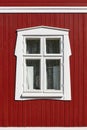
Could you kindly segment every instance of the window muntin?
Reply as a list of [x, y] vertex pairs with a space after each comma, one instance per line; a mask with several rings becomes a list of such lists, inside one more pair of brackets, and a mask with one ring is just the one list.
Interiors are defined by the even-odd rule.
[[[54, 36], [37, 37], [38, 36], [33, 37], [35, 36], [29, 37], [28, 36], [24, 38], [24, 54], [23, 56], [25, 61], [23, 62], [25, 62], [24, 73], [24, 92], [62, 92], [63, 88], [62, 90], [63, 82], [63, 76], [62, 78], [63, 72], [63, 66], [61, 66], [63, 61], [63, 52], [62, 54], [63, 47], [62, 43], [63, 37], [61, 36], [56, 37]], [[52, 66], [56, 68], [58, 72], [57, 77], [56, 77], [54, 73], [54, 75], [57, 79], [57, 83], [53, 86], [50, 86], [54, 88], [53, 89], [48, 85], [51, 85], [47, 82], [49, 82], [47, 77], [48, 73], [47, 72], [47, 62], [50, 62], [48, 61], [55, 61], [56, 66], [52, 65], [54, 64], [51, 62]], [[40, 63], [37, 68], [41, 69], [39, 70], [40, 72], [39, 71], [40, 78], [38, 78], [38, 80], [40, 83], [39, 82], [37, 87], [36, 87], [34, 82], [35, 76], [34, 69], [34, 65], [31, 65], [31, 71], [29, 68], [27, 72], [27, 67], [28, 69], [30, 65], [28, 64], [26, 64], [26, 58], [28, 62], [33, 60], [34, 64], [37, 59], [38, 61], [39, 59]], [[46, 40], [51, 40], [51, 37], [53, 41], [57, 40], [57, 41], [53, 43], [56, 44], [60, 44], [58, 45], [56, 45], [55, 49], [58, 46], [59, 48], [57, 49], [52, 51], [55, 53], [46, 53], [46, 44], [47, 44]], [[27, 50], [29, 49], [29, 45], [27, 45], [29, 42], [30, 39], [31, 43], [30, 49], [31, 48], [35, 47], [33, 45], [34, 42], [35, 44], [38, 43], [38, 46], [36, 45], [36, 52], [40, 52], [40, 54], [36, 53], [37, 54], [33, 53], [27, 53], [26, 49]], [[28, 81], [26, 77], [26, 76], [29, 77], [27, 73], [28, 73], [29, 70], [31, 74], [31, 76], [29, 76], [34, 78], [31, 78], [31, 82], [30, 80]], [[36, 40], [38, 41], [36, 43], [33, 41]], [[60, 67], [60, 72], [59, 70]], [[28, 86], [30, 85], [31, 87]], [[27, 41], [28, 39], [28, 43]], [[53, 82], [55, 82], [54, 80]], [[55, 87], [56, 85], [56, 89]], [[56, 53], [57, 52], [59, 53]], [[55, 72], [55, 69], [54, 70]], [[28, 83], [29, 82], [31, 83]]]

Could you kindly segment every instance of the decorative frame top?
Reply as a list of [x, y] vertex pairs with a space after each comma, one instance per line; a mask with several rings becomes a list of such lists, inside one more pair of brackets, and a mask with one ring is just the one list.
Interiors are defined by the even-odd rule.
[[37, 29], [49, 29], [56, 30], [59, 31], [57, 30], [63, 31], [67, 31], [68, 33], [69, 29], [61, 28], [54, 27], [41, 25], [41, 26], [30, 27], [28, 28], [17, 29], [17, 32], [30, 30]]

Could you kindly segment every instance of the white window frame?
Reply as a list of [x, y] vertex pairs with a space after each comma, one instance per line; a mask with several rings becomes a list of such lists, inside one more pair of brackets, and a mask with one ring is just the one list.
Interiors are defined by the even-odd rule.
[[[23, 91], [24, 93], [26, 93], [21, 96], [26, 96], [26, 94], [29, 98], [32, 94], [29, 93], [33, 93], [35, 96], [37, 92], [38, 94], [38, 96], [42, 96], [47, 97], [50, 95], [47, 93], [51, 93], [50, 97], [51, 95], [51, 97], [55, 97], [55, 93], [57, 93], [57, 96], [60, 96], [60, 92], [62, 96], [63, 90], [63, 56], [64, 58], [63, 53], [63, 36], [24, 36], [23, 41], [24, 41], [23, 44], [23, 65], [24, 63], [23, 71], [24, 75], [23, 73], [24, 78]], [[57, 60], [57, 59], [59, 60], [60, 58], [61, 70], [60, 74], [61, 72], [60, 82], [61, 86], [59, 87], [62, 89], [58, 90], [50, 89], [48, 90], [46, 86], [47, 86], [46, 83], [47, 83], [46, 80], [47, 82], [46, 75], [46, 59], [53, 60]], [[40, 75], [41, 79], [40, 82], [40, 87], [41, 89], [40, 90], [36, 90], [32, 89], [31, 91], [31, 87], [28, 91], [27, 87], [26, 80], [26, 65], [25, 63], [26, 59], [35, 60], [40, 60], [40, 66], [41, 64], [40, 71]], [[40, 39], [40, 54], [26, 54], [26, 39]], [[58, 38], [62, 39], [60, 41], [60, 53], [56, 54], [52, 53], [54, 54], [47, 54], [46, 51], [46, 39], [58, 39]], [[27, 94], [28, 93], [30, 94]]]
[[[67, 29], [53, 27], [47, 26], [36, 26], [38, 27], [34, 27], [22, 29], [17, 30], [17, 38], [16, 45], [15, 54], [17, 57], [17, 61], [16, 78], [16, 83], [15, 96], [15, 100], [27, 100], [39, 98], [47, 98], [54, 99], [54, 98], [58, 100], [71, 100], [71, 92], [70, 75], [70, 70], [69, 57], [71, 54], [70, 46], [69, 35], [69, 30]], [[24, 50], [25, 49], [26, 51], [26, 48], [24, 44], [25, 42], [25, 38], [40, 38], [41, 36], [41, 43], [39, 44], [42, 44], [41, 49], [41, 53], [45, 54], [44, 55], [44, 60], [42, 59], [42, 67], [43, 69], [41, 70], [42, 76], [41, 82], [42, 90], [36, 90], [32, 92], [28, 91], [27, 92], [25, 88], [24, 90], [24, 69], [23, 69], [25, 66], [24, 61], [27, 58], [33, 59], [32, 58], [40, 59], [42, 56], [41, 54], [26, 54]], [[60, 69], [64, 71], [60, 73], [62, 74], [61, 80], [63, 77], [63, 82], [61, 82], [61, 91], [57, 90], [52, 92], [45, 89], [45, 92], [43, 92], [43, 83], [42, 79], [46, 78], [45, 74], [43, 74], [43, 70], [45, 69], [44, 64], [45, 66], [45, 60], [46, 58], [50, 59], [51, 58], [55, 58], [60, 59], [58, 58], [62, 59], [61, 61], [61, 65], [63, 69]], [[60, 38], [61, 42], [61, 54], [54, 54], [54, 53], [50, 55], [51, 54], [46, 54], [44, 51], [45, 50], [46, 50], [45, 39], [46, 38]], [[43, 51], [43, 49], [44, 46], [45, 48]], [[46, 89], [46, 85], [45, 83], [45, 87]], [[63, 55], [63, 59], [62, 57]], [[24, 58], [25, 56], [25, 59]]]

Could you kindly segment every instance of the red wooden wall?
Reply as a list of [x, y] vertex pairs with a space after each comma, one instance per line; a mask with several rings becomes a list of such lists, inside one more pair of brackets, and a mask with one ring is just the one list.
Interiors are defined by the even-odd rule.
[[[0, 14], [0, 126], [87, 126], [87, 14]], [[37, 25], [53, 26], [63, 28], [69, 28], [70, 30], [70, 41], [71, 45], [72, 55], [70, 59], [71, 73], [71, 77], [72, 97], [72, 101], [64, 101], [46, 100], [42, 100], [20, 101], [15, 101], [14, 99], [15, 87], [15, 82], [16, 62], [16, 58], [14, 55], [16, 40], [16, 29], [27, 27], [35, 26], [39, 26]]]
[[87, 6], [87, 0], [0, 0], [0, 6]]

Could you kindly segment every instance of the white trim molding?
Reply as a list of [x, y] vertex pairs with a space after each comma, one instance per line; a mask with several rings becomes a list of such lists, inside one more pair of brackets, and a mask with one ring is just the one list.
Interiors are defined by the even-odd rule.
[[[16, 77], [15, 96], [15, 100], [28, 100], [40, 98], [47, 98], [59, 100], [66, 100], [70, 101], [71, 99], [71, 90], [70, 71], [70, 63], [69, 58], [71, 55], [71, 51], [69, 37], [69, 31], [68, 29], [64, 29], [56, 28], [48, 26], [36, 26], [34, 27], [17, 30], [17, 37], [15, 51], [15, 56], [17, 56], [16, 69]], [[60, 86], [61, 88], [59, 90], [55, 89], [54, 90], [50, 89], [50, 90], [47, 89], [46, 66], [46, 60], [50, 60], [48, 59], [55, 60], [60, 60], [60, 81]], [[40, 69], [41, 83], [40, 87], [41, 89], [37, 91], [38, 90], [33, 89], [32, 85], [32, 83], [29, 84], [29, 80], [26, 83], [26, 65], [25, 63], [26, 59], [37, 59], [41, 60], [41, 65]], [[41, 51], [40, 55], [32, 54], [32, 56], [28, 54], [27, 56], [26, 51], [26, 47], [25, 42], [27, 38], [34, 38], [36, 37], [41, 39]], [[61, 46], [61, 52], [58, 54], [50, 54], [48, 57], [48, 54], [46, 52], [46, 38], [60, 38]], [[31, 73], [34, 72], [28, 68], [27, 72], [32, 71]], [[33, 74], [29, 74], [28, 77], [32, 76]], [[30, 78], [31, 81], [33, 79], [31, 78]], [[29, 90], [28, 88], [29, 85]]]
[[13, 6], [9, 7], [11, 6], [5, 6], [7, 7], [4, 6], [2, 7], [0, 7], [0, 13], [87, 13], [87, 6], [34, 6], [36, 7], [32, 6]]

